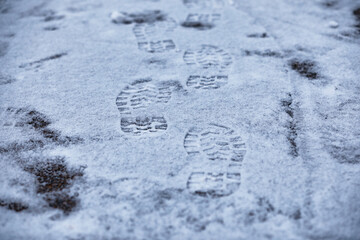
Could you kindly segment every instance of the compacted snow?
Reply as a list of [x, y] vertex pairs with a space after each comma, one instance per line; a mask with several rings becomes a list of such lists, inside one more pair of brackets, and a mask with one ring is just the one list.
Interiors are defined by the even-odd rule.
[[354, 0], [130, 0], [0, 0], [0, 239], [295, 239], [360, 239], [360, 1]]

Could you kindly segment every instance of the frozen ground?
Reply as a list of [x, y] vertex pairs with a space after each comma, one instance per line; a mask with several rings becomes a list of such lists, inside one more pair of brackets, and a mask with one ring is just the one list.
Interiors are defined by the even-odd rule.
[[287, 239], [360, 239], [360, 0], [254, 0], [248, 1], [236, 0], [64, 0], [60, 1], [38, 0], [0, 0], [0, 239]]

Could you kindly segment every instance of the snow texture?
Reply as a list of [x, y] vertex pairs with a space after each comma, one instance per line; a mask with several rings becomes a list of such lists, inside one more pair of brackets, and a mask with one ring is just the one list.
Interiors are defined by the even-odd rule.
[[360, 0], [102, 0], [0, 0], [0, 239], [284, 239], [360, 239]]

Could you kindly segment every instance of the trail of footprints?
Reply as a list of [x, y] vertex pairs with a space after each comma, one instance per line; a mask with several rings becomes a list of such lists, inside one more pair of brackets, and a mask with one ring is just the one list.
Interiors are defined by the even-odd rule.
[[[187, 133], [184, 140], [184, 147], [189, 156], [198, 156], [203, 161], [212, 161], [214, 168], [210, 171], [195, 171], [190, 173], [186, 185], [189, 193], [205, 197], [222, 197], [230, 195], [238, 189], [241, 183], [241, 175], [240, 171], [242, 162], [246, 153], [245, 144], [241, 137], [228, 127], [214, 124], [210, 124], [206, 126], [191, 128]], [[157, 107], [166, 104], [170, 101], [174, 87], [180, 83], [162, 82], [155, 82], [150, 79], [139, 79], [124, 88], [117, 97], [116, 104], [121, 116], [120, 123], [121, 129], [125, 134], [133, 136], [153, 136], [167, 131], [168, 123]], [[224, 50], [216, 46], [204, 44], [197, 48], [185, 51], [183, 58], [184, 62], [199, 74], [193, 74], [188, 77], [186, 84], [189, 88], [210, 90], [219, 88], [227, 84], [228, 80], [227, 72], [232, 64], [232, 57]], [[172, 39], [166, 37], [167, 33], [172, 32], [177, 26], [176, 20], [167, 17], [164, 20], [144, 23], [136, 23], [133, 29], [140, 50], [152, 53], [159, 53], [175, 49], [175, 45]], [[190, 13], [181, 26], [203, 30], [207, 30], [212, 28], [215, 22], [220, 20], [222, 14], [214, 13], [204, 14]], [[183, 0], [184, 4], [190, 8], [195, 7], [216, 9], [224, 6], [224, 0]]]

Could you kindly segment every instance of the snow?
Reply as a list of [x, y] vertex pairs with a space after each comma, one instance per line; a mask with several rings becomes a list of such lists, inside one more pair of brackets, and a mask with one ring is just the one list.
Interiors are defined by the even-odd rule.
[[360, 131], [359, 104], [360, 48], [359, 17], [356, 10], [360, 5], [360, 1], [296, 0], [252, 1], [228, 0], [118, 0], [6, 1], [0, 2], [0, 239], [360, 239]]

